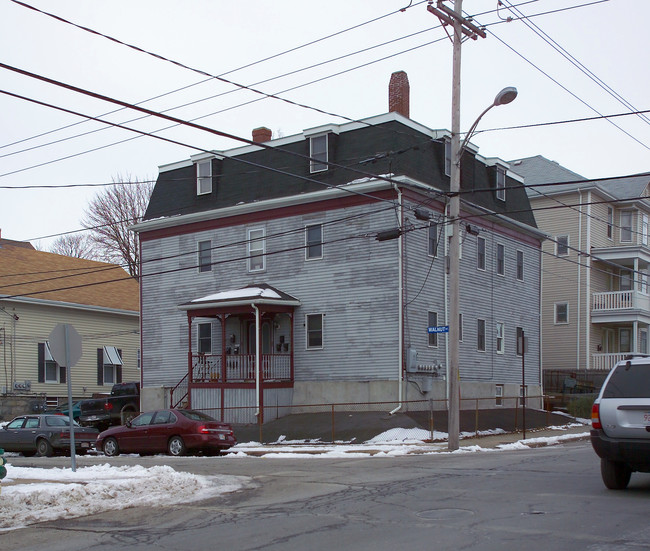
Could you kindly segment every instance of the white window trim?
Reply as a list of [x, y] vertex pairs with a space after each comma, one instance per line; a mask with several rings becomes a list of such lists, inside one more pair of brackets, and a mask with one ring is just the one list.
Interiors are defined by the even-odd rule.
[[606, 238], [613, 241], [614, 233], [613, 227], [614, 223], [614, 209], [611, 207], [607, 207], [607, 221], [606, 234]]
[[444, 143], [444, 175], [451, 177], [451, 162], [452, 164], [451, 155], [451, 139], [445, 138]]
[[505, 169], [501, 167], [497, 167], [496, 186], [496, 199], [506, 202], [506, 173]]
[[504, 385], [502, 384], [496, 384], [495, 387], [495, 405], [498, 406], [503, 406], [504, 390]]
[[[308, 261], [319, 260], [323, 259], [324, 252], [323, 233], [323, 226], [321, 222], [317, 224], [309, 224], [305, 226], [305, 260]], [[320, 256], [309, 256], [310, 243], [308, 239], [309, 229], [315, 227], [320, 227], [320, 239], [318, 243], [321, 249]], [[316, 244], [316, 242], [313, 243]]]
[[[212, 324], [209, 322], [201, 322], [197, 324], [197, 332], [196, 349], [197, 353], [212, 354], [213, 339], [212, 336]], [[207, 352], [200, 352], [201, 346], [201, 326], [209, 326], [210, 330], [210, 350]]]
[[[496, 270], [496, 274], [502, 277], [505, 277], [506, 269], [505, 244], [497, 243], [495, 252], [496, 256], [496, 264], [495, 268]], [[501, 271], [500, 272], [499, 259], [499, 251], [503, 252]]]
[[309, 135], [310, 158], [314, 160], [313, 140], [325, 137], [325, 161], [320, 161], [310, 160], [310, 173], [314, 173], [321, 172], [328, 170], [327, 162], [329, 162], [329, 141], [328, 137], [329, 133], [323, 133], [310, 136]]
[[[196, 164], [197, 191], [197, 195], [206, 195], [212, 193], [212, 160], [207, 160], [205, 161], [198, 161]], [[206, 166], [206, 164], [209, 168], [208, 175], [201, 175], [201, 166]], [[209, 180], [209, 190], [205, 191], [206, 190], [202, 191], [202, 182], [207, 181], [205, 180]]]
[[[305, 342], [306, 350], [320, 350], [324, 349], [324, 333], [325, 315], [321, 313], [311, 313], [305, 315]], [[313, 317], [315, 316], [320, 316], [321, 320], [321, 346], [309, 346], [309, 318]]]
[[[58, 384], [60, 375], [60, 369], [57, 363], [52, 356], [49, 341], [45, 341], [45, 347], [44, 370], [44, 383], [49, 384]], [[48, 363], [54, 364], [55, 368], [55, 379], [48, 379]]]
[[[480, 352], [485, 353], [487, 350], [487, 324], [485, 319], [479, 318], [477, 320], [477, 342], [476, 340], [477, 347], [477, 351]], [[481, 321], [483, 322], [483, 349], [479, 348], [479, 344], [478, 339], [479, 333], [478, 328]]]
[[503, 355], [505, 351], [505, 327], [503, 322], [496, 322], [495, 329], [495, 335], [496, 353]]
[[[441, 232], [439, 223], [434, 222], [430, 222], [427, 231], [427, 256], [431, 258], [437, 258], [439, 249], [440, 239]], [[431, 254], [430, 248], [431, 238], [431, 233], [432, 229], [435, 229], [435, 239], [434, 254]]]
[[642, 213], [641, 218], [642, 216], [642, 244], [647, 247], [649, 243], [649, 219], [648, 214]]
[[[524, 251], [520, 250], [516, 250], [516, 279], [519, 281], [524, 281], [525, 277], [525, 258]], [[520, 267], [519, 260], [521, 257], [521, 279], [519, 276], [519, 265]]]
[[[266, 237], [265, 228], [250, 228], [247, 233], [248, 241], [247, 239], [248, 259], [247, 257], [248, 272], [261, 272], [266, 270]], [[252, 268], [252, 259], [257, 257], [261, 255], [262, 264], [262, 268]], [[253, 232], [262, 232], [262, 237], [250, 237]], [[253, 248], [253, 245], [257, 245], [260, 244], [262, 246]], [[257, 253], [261, 251], [259, 254], [252, 255], [254, 252]]]
[[[428, 335], [427, 342], [427, 346], [430, 348], [439, 348], [439, 339], [437, 333], [432, 333]], [[436, 326], [438, 326], [438, 321], [439, 319], [437, 311], [430, 311], [430, 309], [427, 313], [427, 323], [428, 327], [430, 326], [431, 314], [435, 315]], [[433, 344], [431, 343], [433, 338]]]
[[[115, 384], [117, 383], [117, 364], [104, 364], [102, 369], [103, 377], [103, 381], [104, 385]], [[108, 372], [112, 374], [112, 378], [108, 378], [107, 376]]]
[[[629, 210], [622, 210], [620, 213], [620, 243], [630, 243], [634, 242], [634, 235], [633, 237], [634, 229], [634, 215], [633, 211]], [[625, 225], [624, 227], [623, 219], [623, 215], [629, 215], [629, 226]], [[629, 239], [623, 239], [623, 232], [629, 232]]]
[[[569, 303], [566, 301], [562, 301], [554, 303], [554, 325], [569, 325]], [[558, 306], [566, 304], [566, 321], [558, 321]]]

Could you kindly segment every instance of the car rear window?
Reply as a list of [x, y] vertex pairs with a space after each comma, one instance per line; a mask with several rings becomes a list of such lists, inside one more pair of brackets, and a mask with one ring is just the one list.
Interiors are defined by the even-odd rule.
[[603, 398], [650, 398], [650, 363], [642, 364], [635, 364], [631, 363], [618, 365], [611, 376], [603, 393]]
[[192, 410], [178, 410], [182, 415], [192, 420], [199, 421], [214, 421], [213, 418], [201, 412]]

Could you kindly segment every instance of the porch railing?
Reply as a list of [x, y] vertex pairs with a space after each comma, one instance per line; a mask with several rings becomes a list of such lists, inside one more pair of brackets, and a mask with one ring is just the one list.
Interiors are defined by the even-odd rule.
[[[192, 368], [191, 382], [250, 382], [255, 380], [255, 354], [226, 355], [225, 376], [222, 364], [224, 356], [207, 354], [191, 354], [191, 361]], [[260, 367], [262, 379], [266, 381], [291, 381], [291, 354], [262, 354], [260, 358]]]
[[628, 351], [624, 353], [600, 353], [592, 354], [592, 360], [590, 369], [596, 371], [610, 371], [618, 361], [620, 361], [630, 354]]
[[650, 297], [637, 291], [629, 290], [627, 291], [622, 291], [595, 293], [592, 296], [592, 311], [597, 312], [603, 312], [615, 310], [636, 309], [650, 310]]

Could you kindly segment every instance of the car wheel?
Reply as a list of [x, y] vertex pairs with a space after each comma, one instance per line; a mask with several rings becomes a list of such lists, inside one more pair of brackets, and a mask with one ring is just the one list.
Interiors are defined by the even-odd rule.
[[105, 455], [109, 457], [113, 457], [119, 455], [120, 451], [119, 450], [119, 446], [117, 440], [114, 438], [109, 438], [104, 441], [103, 446], [103, 451]]
[[601, 474], [603, 482], [608, 489], [617, 490], [621, 490], [626, 488], [630, 480], [632, 471], [626, 464], [605, 459], [601, 459]]
[[180, 456], [185, 455], [186, 451], [185, 445], [182, 438], [179, 436], [173, 436], [168, 443], [168, 451], [169, 455], [176, 456]]
[[44, 438], [40, 438], [36, 444], [36, 455], [43, 457], [51, 457], [53, 454], [53, 449], [50, 443]]

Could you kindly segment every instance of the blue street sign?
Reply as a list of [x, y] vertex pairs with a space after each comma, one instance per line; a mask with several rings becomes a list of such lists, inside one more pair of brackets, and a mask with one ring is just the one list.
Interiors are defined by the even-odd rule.
[[449, 326], [436, 326], [432, 327], [428, 327], [428, 332], [429, 334], [436, 333], [448, 333], [449, 331]]

